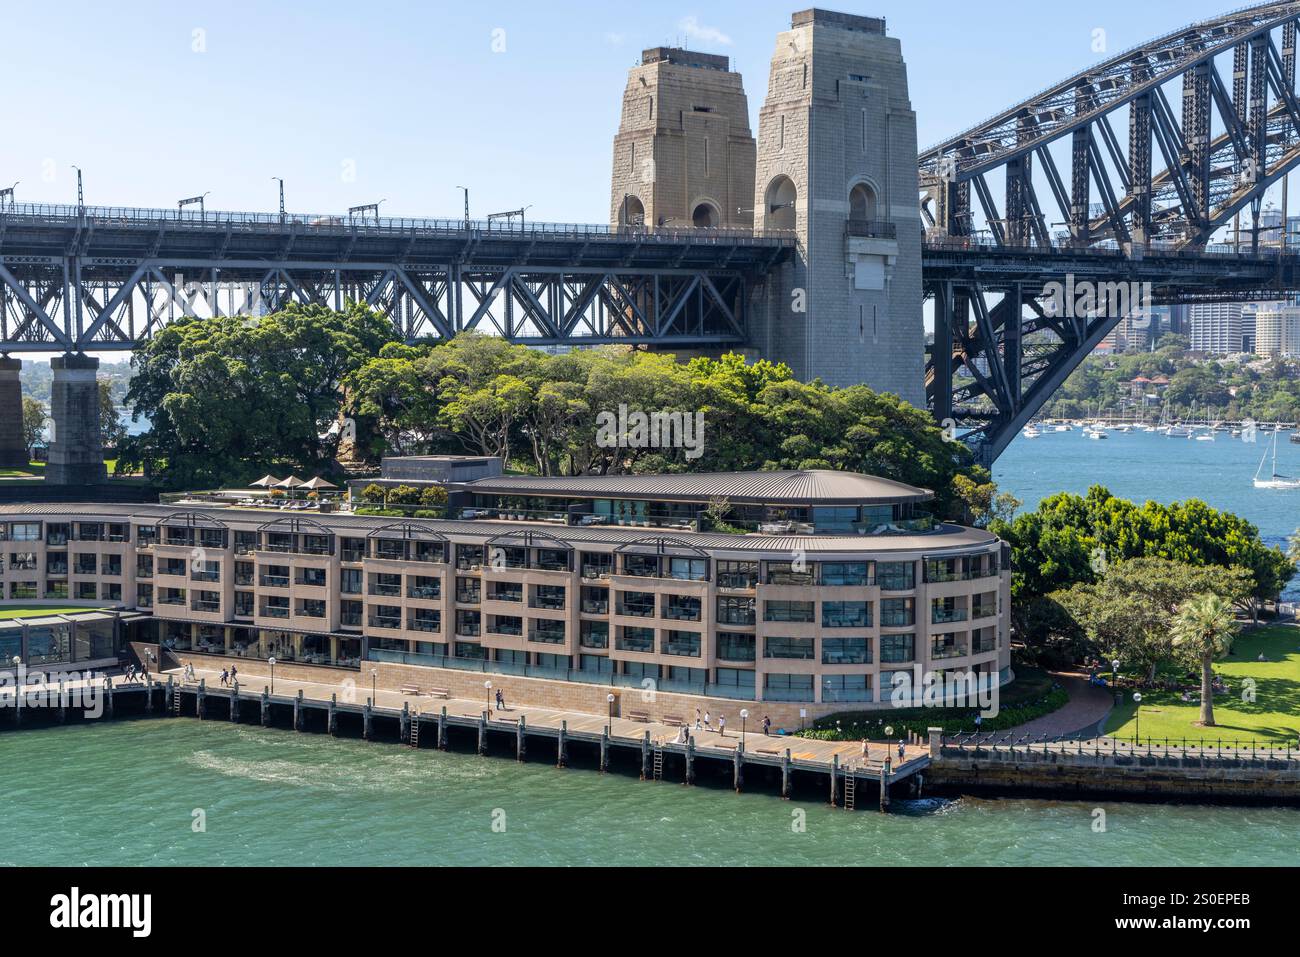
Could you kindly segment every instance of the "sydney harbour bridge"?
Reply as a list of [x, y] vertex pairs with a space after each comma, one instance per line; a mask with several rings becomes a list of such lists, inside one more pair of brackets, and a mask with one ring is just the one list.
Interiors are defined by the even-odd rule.
[[[57, 431], [68, 444], [83, 438], [72, 420], [83, 353], [132, 349], [180, 315], [271, 311], [289, 300], [340, 308], [350, 299], [382, 311], [408, 340], [436, 340], [474, 329], [535, 345], [627, 344], [672, 351], [740, 350], [789, 360], [801, 376], [843, 383], [813, 344], [821, 336], [840, 357], [850, 345], [911, 369], [936, 419], [955, 423], [985, 462], [991, 462], [1086, 355], [1126, 317], [1106, 310], [1062, 313], [1043, 293], [1053, 281], [1150, 284], [1150, 304], [1278, 298], [1300, 290], [1300, 263], [1279, 232], [1260, 226], [1263, 197], [1300, 162], [1300, 94], [1296, 89], [1296, 30], [1300, 1], [1261, 4], [1183, 28], [1116, 55], [933, 147], [908, 154], [874, 152], [869, 143], [878, 128], [897, 153], [905, 110], [886, 111], [879, 124], [853, 97], [889, 83], [897, 48], [880, 21], [815, 10], [794, 15], [788, 53], [780, 42], [757, 139], [749, 136], [747, 116], [721, 131], [714, 107], [684, 106], [645, 133], [657, 156], [653, 184], [638, 188], [615, 176], [609, 225], [384, 218], [368, 213], [304, 215], [17, 204], [0, 193], [0, 354], [0, 387], [23, 353], [65, 353], [54, 374], [69, 380]], [[853, 151], [860, 134], [862, 160], [846, 161], [842, 203], [815, 196], [788, 152]], [[691, 187], [696, 126], [704, 137], [730, 135], [741, 158], [727, 186]], [[695, 70], [713, 82], [726, 73], [725, 59], [662, 48], [645, 52], [644, 70]], [[863, 41], [862, 66], [837, 64], [832, 97], [818, 43], [828, 30], [851, 31]], [[806, 284], [813, 290], [845, 286], [787, 328], [781, 325], [791, 292]], [[799, 109], [842, 119], [834, 140], [786, 121]], [[933, 312], [934, 343], [927, 347], [920, 335], [922, 298]], [[62, 474], [71, 481], [88, 477], [69, 444]], [[678, 139], [684, 144], [681, 168], [663, 158]], [[619, 142], [641, 135], [628, 121], [629, 93]], [[803, 56], [806, 99], [795, 88], [797, 58]], [[716, 198], [738, 179], [753, 191]], [[915, 296], [907, 286], [911, 261], [919, 266]], [[916, 328], [894, 338], [881, 322]]]

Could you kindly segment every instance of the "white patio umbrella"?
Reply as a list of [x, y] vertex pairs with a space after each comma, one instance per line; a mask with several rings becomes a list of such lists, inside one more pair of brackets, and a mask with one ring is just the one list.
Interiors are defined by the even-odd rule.
[[269, 474], [251, 483], [249, 487], [268, 488], [276, 486], [280, 480]]
[[298, 488], [304, 485], [303, 481], [292, 475], [276, 483], [273, 487], [287, 489], [291, 489]]
[[330, 489], [336, 489], [337, 486], [318, 476], [317, 476], [305, 482], [299, 487], [311, 490]]

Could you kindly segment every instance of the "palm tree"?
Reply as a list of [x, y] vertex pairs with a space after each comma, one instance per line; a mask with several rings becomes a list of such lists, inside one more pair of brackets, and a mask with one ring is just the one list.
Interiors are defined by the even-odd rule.
[[1203, 594], [1190, 600], [1179, 609], [1173, 621], [1171, 632], [1173, 646], [1201, 664], [1201, 702], [1200, 725], [1207, 727], [1214, 726], [1212, 686], [1212, 663], [1228, 652], [1238, 629], [1231, 601], [1214, 594]]

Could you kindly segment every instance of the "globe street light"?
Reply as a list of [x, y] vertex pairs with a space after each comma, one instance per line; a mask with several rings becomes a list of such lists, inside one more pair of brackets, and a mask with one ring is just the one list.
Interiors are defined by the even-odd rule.
[[1113, 677], [1113, 692], [1116, 704], [1121, 700], [1118, 684], [1118, 669], [1121, 661], [1117, 658], [1112, 661]]
[[748, 709], [742, 709], [740, 713], [742, 720], [742, 729], [741, 750], [743, 751], [745, 747], [745, 737], [746, 721], [749, 715]]
[[271, 656], [268, 660], [271, 672], [270, 681], [271, 679], [270, 693], [274, 695], [274, 670], [276, 663], [276, 658]]
[[377, 707], [377, 669], [373, 668], [371, 669], [372, 683], [372, 704]]
[[615, 700], [615, 695], [612, 693], [607, 694], [608, 718], [608, 724], [610, 733], [612, 734], [612, 714], [613, 704]]
[[1133, 699], [1136, 705], [1135, 720], [1135, 745], [1140, 738], [1140, 705], [1142, 700], [1142, 696], [1140, 692], [1134, 692]]
[[492, 682], [489, 680], [485, 680], [484, 685], [487, 702], [487, 711], [490, 716], [492, 710], [492, 703], [491, 696]]

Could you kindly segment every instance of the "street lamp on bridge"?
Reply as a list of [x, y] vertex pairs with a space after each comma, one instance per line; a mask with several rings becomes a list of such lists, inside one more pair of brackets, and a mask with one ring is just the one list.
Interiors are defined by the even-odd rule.
[[284, 182], [283, 178], [276, 176], [272, 176], [271, 179], [277, 181], [279, 185], [279, 218], [282, 225], [285, 221], [286, 217], [285, 199]]
[[178, 200], [178, 220], [185, 206], [198, 205], [200, 210], [200, 219], [202, 222], [205, 218], [205, 201], [206, 197], [212, 191], [208, 191], [201, 195]]
[[4, 207], [6, 198], [9, 206], [16, 206], [15, 194], [15, 190], [20, 181], [16, 181], [13, 185], [7, 188], [0, 189], [0, 207]]
[[464, 227], [469, 230], [471, 221], [470, 218], [469, 195], [468, 187], [464, 186], [458, 186], [455, 188], [462, 190], [464, 194]]
[[82, 171], [80, 167], [74, 164], [70, 167], [76, 170], [77, 178], [77, 206], [79, 214], [84, 213], [84, 197]]
[[369, 213], [373, 215], [376, 225], [379, 223], [379, 206], [387, 199], [382, 199], [376, 203], [360, 205], [348, 208], [349, 219]]

